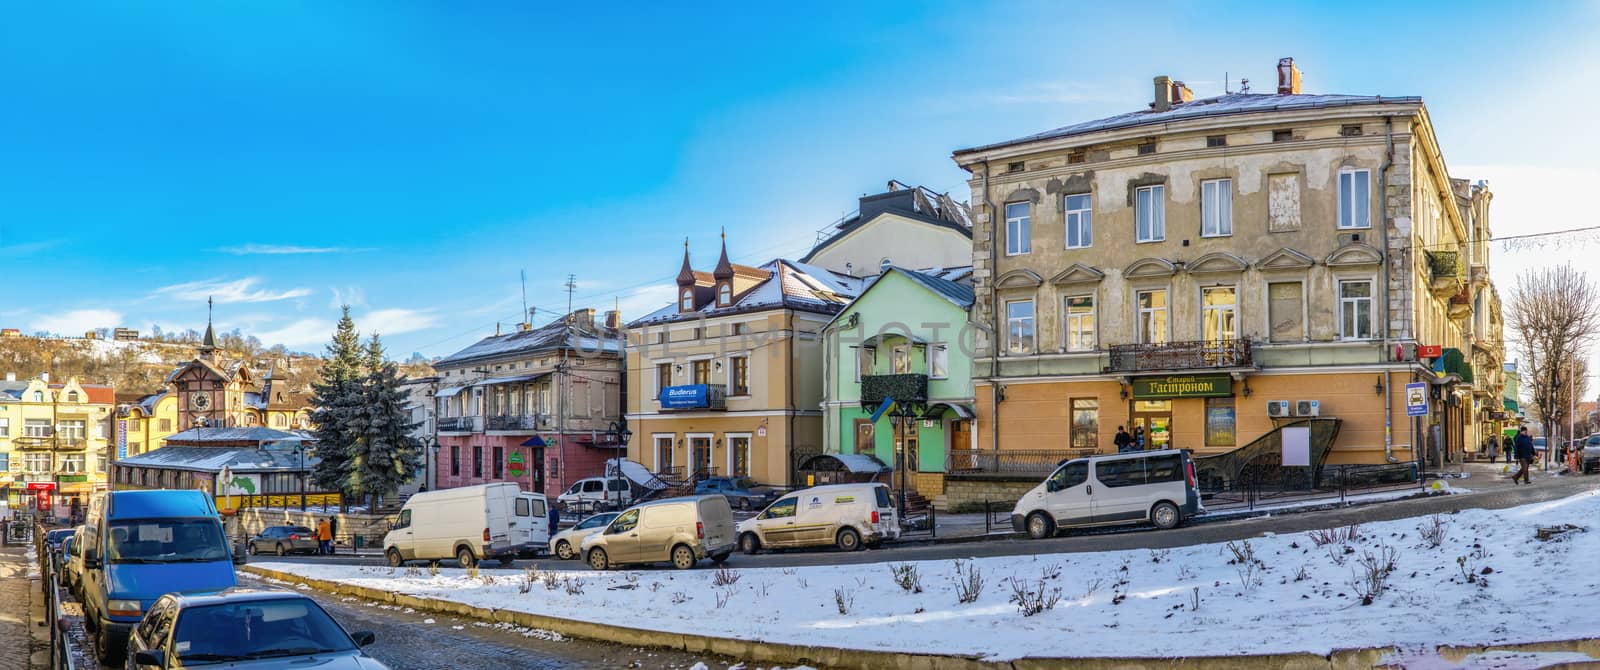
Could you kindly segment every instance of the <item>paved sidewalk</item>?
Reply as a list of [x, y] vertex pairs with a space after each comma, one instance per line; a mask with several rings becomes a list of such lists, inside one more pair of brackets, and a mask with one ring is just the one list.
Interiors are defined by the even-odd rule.
[[28, 546], [0, 546], [0, 670], [28, 670], [34, 649], [32, 643], [33, 631], [31, 606], [36, 599], [33, 588], [37, 583], [37, 578], [29, 579]]

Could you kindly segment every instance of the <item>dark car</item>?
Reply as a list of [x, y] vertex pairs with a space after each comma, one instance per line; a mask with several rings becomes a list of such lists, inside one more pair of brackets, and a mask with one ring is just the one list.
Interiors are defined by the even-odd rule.
[[250, 554], [272, 553], [281, 556], [291, 553], [302, 553], [313, 554], [317, 553], [318, 546], [314, 531], [308, 527], [284, 525], [265, 528], [247, 542]]
[[312, 599], [292, 591], [232, 588], [221, 591], [191, 594], [170, 593], [158, 599], [132, 631], [127, 644], [128, 670], [159, 670], [213, 665], [257, 670], [313, 667], [323, 670], [388, 670], [386, 666], [360, 649], [376, 640], [371, 632], [348, 633]]
[[48, 531], [45, 536], [45, 544], [52, 553], [58, 553], [63, 542], [66, 538], [71, 537], [75, 534], [76, 528], [62, 528]]
[[696, 484], [694, 495], [713, 494], [720, 494], [727, 498], [731, 507], [743, 510], [762, 509], [778, 498], [780, 492], [770, 487], [761, 486], [749, 477], [710, 477]]

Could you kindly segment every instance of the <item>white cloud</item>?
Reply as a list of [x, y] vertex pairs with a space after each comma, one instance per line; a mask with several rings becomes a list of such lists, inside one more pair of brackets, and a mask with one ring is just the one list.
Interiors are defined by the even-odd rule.
[[330, 341], [336, 325], [334, 320], [309, 318], [297, 320], [281, 328], [254, 333], [267, 347], [278, 343], [288, 347], [305, 347]]
[[102, 309], [80, 309], [52, 315], [42, 315], [30, 323], [30, 331], [34, 332], [43, 331], [68, 336], [79, 336], [88, 331], [100, 328], [112, 328], [122, 325], [123, 315], [117, 311]]
[[237, 280], [229, 281], [215, 279], [189, 282], [157, 288], [153, 297], [163, 297], [186, 301], [202, 302], [210, 298], [221, 304], [270, 302], [304, 297], [311, 294], [311, 289], [297, 288], [279, 291], [253, 288], [261, 282], [258, 277], [248, 277]]
[[220, 248], [216, 251], [236, 255], [296, 255], [346, 253], [367, 251], [370, 249], [358, 248], [330, 247], [316, 247], [289, 245], [257, 244], [252, 243], [237, 246]]
[[382, 337], [429, 329], [439, 324], [439, 317], [431, 312], [407, 309], [392, 308], [371, 311], [353, 318], [359, 331], [366, 337], [373, 333], [377, 333]]
[[332, 296], [329, 306], [334, 309], [338, 309], [345, 305], [349, 305], [353, 307], [367, 307], [364, 290], [356, 286], [346, 288], [334, 287], [330, 289]]

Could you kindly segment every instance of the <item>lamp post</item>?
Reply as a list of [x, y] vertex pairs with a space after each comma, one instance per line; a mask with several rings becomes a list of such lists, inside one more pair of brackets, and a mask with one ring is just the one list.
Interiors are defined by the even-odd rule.
[[[625, 449], [633, 434], [626, 426], [626, 420], [610, 422], [606, 434], [608, 441], [615, 445], [621, 445], [620, 448]], [[610, 464], [616, 457], [607, 460], [607, 467], [605, 473], [605, 481], [603, 491], [603, 496], [607, 504], [610, 504], [611, 479]], [[618, 474], [622, 474], [620, 462], [616, 465]]]
[[306, 479], [304, 465], [304, 455], [305, 445], [302, 443], [295, 447], [295, 452], [297, 459], [297, 473], [299, 481], [299, 487], [300, 507], [301, 511], [305, 511], [306, 507]]

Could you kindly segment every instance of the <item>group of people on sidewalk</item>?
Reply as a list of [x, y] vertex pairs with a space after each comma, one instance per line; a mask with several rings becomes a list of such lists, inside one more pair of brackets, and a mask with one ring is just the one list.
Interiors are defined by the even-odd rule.
[[1118, 453], [1125, 453], [1145, 450], [1145, 436], [1143, 426], [1136, 426], [1133, 433], [1129, 433], [1123, 426], [1119, 425], [1114, 440]]

